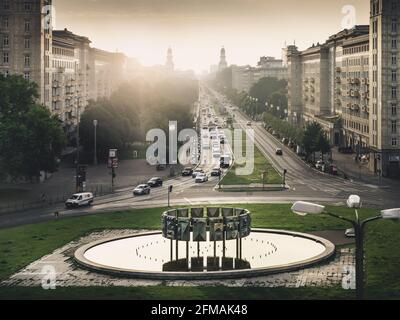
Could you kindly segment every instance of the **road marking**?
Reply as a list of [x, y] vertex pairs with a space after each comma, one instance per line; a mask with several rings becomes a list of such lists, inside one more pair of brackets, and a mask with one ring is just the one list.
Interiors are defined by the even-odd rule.
[[187, 198], [185, 198], [183, 199], [191, 205], [193, 205], [193, 202]]

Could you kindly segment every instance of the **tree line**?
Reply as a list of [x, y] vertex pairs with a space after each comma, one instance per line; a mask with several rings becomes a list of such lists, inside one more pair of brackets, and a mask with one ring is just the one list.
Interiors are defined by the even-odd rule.
[[37, 103], [38, 93], [38, 89], [35, 83], [26, 81], [22, 76], [11, 75], [7, 77], [0, 75], [0, 178], [15, 180], [22, 178], [33, 181], [39, 179], [41, 171], [49, 172], [53, 172], [57, 170], [60, 155], [66, 144], [66, 138], [60, 122], [57, 116], [52, 115], [48, 109]]
[[310, 157], [317, 152], [323, 154], [331, 151], [330, 143], [322, 126], [316, 122], [308, 123], [303, 127], [289, 123], [286, 119], [287, 115], [284, 111], [288, 109], [287, 88], [287, 81], [278, 79], [273, 77], [266, 77], [261, 79], [250, 88], [249, 93], [245, 92], [239, 92], [232, 87], [232, 70], [229, 68], [218, 73], [213, 83], [214, 87], [225, 95], [246, 114], [253, 119], [260, 119], [264, 121], [266, 127], [270, 127], [281, 136], [286, 138], [304, 149], [307, 159], [316, 161]]
[[107, 99], [92, 101], [82, 115], [80, 125], [81, 141], [85, 152], [91, 157], [94, 153], [94, 120], [98, 120], [97, 135], [97, 155], [99, 159], [106, 159], [109, 148], [117, 148], [122, 156], [129, 157], [133, 143], [145, 143], [146, 134], [150, 129], [159, 128], [168, 134], [169, 121], [178, 121], [178, 131], [187, 128], [193, 128], [193, 103], [198, 100], [198, 81], [181, 78], [171, 78], [152, 83], [137, 79], [124, 84]]

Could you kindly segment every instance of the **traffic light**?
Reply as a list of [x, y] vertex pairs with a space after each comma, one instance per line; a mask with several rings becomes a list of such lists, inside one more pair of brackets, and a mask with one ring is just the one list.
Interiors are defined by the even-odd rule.
[[169, 186], [169, 192], [170, 194], [173, 190], [173, 186], [171, 186], [173, 185]]

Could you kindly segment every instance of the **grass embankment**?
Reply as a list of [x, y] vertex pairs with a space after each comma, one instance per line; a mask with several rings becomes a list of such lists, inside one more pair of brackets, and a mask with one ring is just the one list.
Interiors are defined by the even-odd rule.
[[[240, 185], [263, 184], [262, 175], [263, 171], [267, 172], [267, 174], [264, 182], [266, 185], [271, 184], [282, 184], [283, 180], [282, 178], [270, 163], [256, 146], [254, 146], [254, 170], [250, 175], [240, 176], [236, 174], [236, 169], [245, 167], [245, 165], [240, 165], [235, 163], [233, 167], [229, 171], [222, 181], [222, 185], [232, 186], [233, 185]], [[242, 154], [245, 154], [246, 150], [246, 138], [245, 133], [243, 133], [242, 140], [242, 147], [243, 151]]]
[[[129, 228], [136, 229], [160, 229], [160, 214], [164, 209], [144, 209], [64, 219], [60, 220], [8, 229], [0, 230], [0, 280], [5, 279], [25, 266], [65, 244], [84, 235], [97, 230]], [[61, 299], [65, 298], [144, 299], [162, 299], [174, 297], [174, 299], [218, 299], [222, 297], [228, 299], [343, 299], [352, 298], [355, 293], [336, 288], [307, 288], [295, 289], [273, 288], [229, 288], [219, 287], [215, 288], [197, 287], [174, 288], [163, 286], [144, 288], [93, 287], [85, 288], [59, 288], [50, 292], [37, 288], [9, 287], [0, 287], [0, 299], [15, 298]], [[367, 286], [366, 295], [370, 298], [395, 298], [400, 299], [400, 253], [395, 244], [400, 242], [400, 225], [387, 221], [379, 221], [367, 227], [366, 236], [366, 250]], [[252, 213], [254, 227], [261, 227], [292, 230], [306, 232], [333, 229], [346, 229], [348, 225], [339, 220], [327, 216], [299, 217], [290, 212], [290, 205], [262, 204], [264, 205], [245, 205]], [[334, 207], [333, 211], [349, 217], [353, 216], [352, 210]], [[376, 214], [376, 210], [364, 209], [360, 213], [363, 218]]]

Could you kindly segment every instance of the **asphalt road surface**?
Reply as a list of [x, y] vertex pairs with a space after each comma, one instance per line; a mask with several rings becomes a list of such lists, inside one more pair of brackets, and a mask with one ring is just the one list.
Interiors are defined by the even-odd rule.
[[[93, 207], [70, 210], [65, 210], [63, 204], [44, 209], [38, 209], [15, 213], [0, 215], [0, 228], [39, 222], [54, 219], [54, 212], [58, 211], [61, 218], [137, 208], [158, 207], [167, 207], [168, 187], [173, 184], [173, 191], [170, 197], [170, 205], [200, 205], [223, 204], [227, 205], [253, 203], [290, 203], [301, 200], [340, 205], [344, 204], [349, 195], [354, 194], [360, 195], [365, 206], [383, 209], [400, 206], [399, 192], [389, 185], [382, 186], [372, 185], [346, 180], [319, 172], [303, 163], [293, 152], [278, 141], [263, 128], [261, 123], [254, 123], [250, 126], [254, 129], [254, 141], [256, 145], [277, 170], [282, 172], [285, 168], [288, 172], [286, 179], [288, 190], [284, 191], [258, 192], [219, 192], [217, 187], [219, 178], [215, 177], [210, 177], [208, 182], [198, 184], [190, 177], [179, 177], [165, 182], [163, 187], [152, 190], [151, 194], [147, 196], [133, 197], [132, 192], [133, 187], [119, 190], [114, 194], [96, 198]], [[216, 92], [211, 90], [211, 97], [207, 93], [202, 84], [200, 90], [199, 113], [203, 107], [226, 106], [235, 117], [235, 128], [247, 129], [250, 119], [229, 103], [225, 97]], [[218, 167], [219, 159], [213, 157], [212, 146], [209, 150], [201, 150], [201, 160], [199, 165], [208, 175], [214, 167]], [[221, 154], [231, 154], [231, 146], [224, 145]], [[283, 156], [277, 156], [275, 152], [277, 148], [283, 149]], [[211, 109], [213, 120], [216, 116], [215, 110]], [[206, 130], [201, 132], [202, 136], [206, 134]]]

